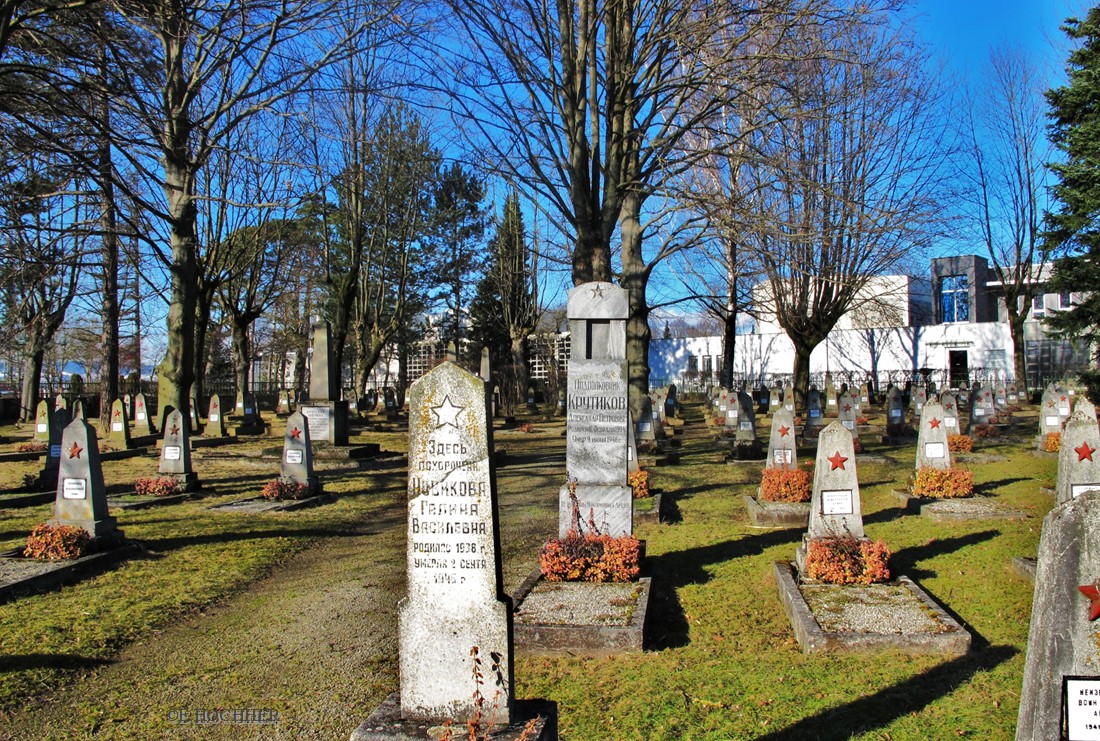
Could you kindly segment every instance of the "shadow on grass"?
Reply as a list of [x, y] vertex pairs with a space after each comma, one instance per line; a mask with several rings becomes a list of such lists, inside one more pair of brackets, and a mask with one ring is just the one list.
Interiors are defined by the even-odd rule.
[[0, 673], [6, 673], [44, 668], [55, 670], [76, 670], [87, 669], [112, 664], [112, 660], [62, 654], [25, 654], [21, 655], [0, 656]]
[[936, 576], [935, 572], [923, 571], [916, 568], [917, 564], [925, 560], [957, 551], [963, 548], [990, 540], [1001, 534], [1000, 530], [990, 529], [952, 538], [938, 539], [932, 539], [922, 545], [903, 548], [892, 555], [891, 562], [893, 570], [897, 573], [904, 574], [912, 578]]
[[706, 566], [742, 557], [758, 555], [775, 546], [799, 543], [803, 530], [793, 528], [746, 535], [738, 539], [681, 551], [646, 557], [647, 573], [655, 576], [647, 622], [647, 650], [659, 650], [683, 646], [689, 643], [689, 627], [681, 605], [676, 594], [676, 589], [687, 584], [703, 584], [711, 579]]
[[1033, 479], [1021, 477], [1009, 478], [986, 482], [979, 483], [974, 486], [975, 494], [980, 494], [988, 496], [994, 495], [997, 489], [1006, 486], [1016, 483], [1026, 481], [1032, 481]]
[[760, 741], [794, 741], [798, 739], [845, 739], [883, 727], [907, 714], [918, 712], [934, 701], [949, 694], [957, 687], [978, 673], [991, 670], [1019, 653], [1015, 646], [991, 646], [941, 664], [919, 675], [839, 707], [825, 710], [784, 729], [759, 737]]

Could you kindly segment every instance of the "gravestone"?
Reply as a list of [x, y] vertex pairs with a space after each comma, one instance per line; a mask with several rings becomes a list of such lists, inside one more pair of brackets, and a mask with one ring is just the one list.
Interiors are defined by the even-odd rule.
[[948, 435], [961, 434], [959, 422], [957, 401], [955, 395], [949, 392], [945, 392], [940, 396], [939, 403], [943, 409], [944, 421]]
[[735, 436], [735, 440], [741, 443], [750, 443], [754, 444], [758, 442], [755, 419], [756, 405], [751, 395], [742, 389], [737, 396], [739, 414]]
[[393, 419], [397, 416], [396, 393], [395, 389], [391, 387], [384, 387], [383, 393], [385, 412], [387, 419]]
[[245, 427], [254, 427], [262, 423], [258, 411], [255, 396], [252, 392], [245, 391], [245, 392], [238, 391], [235, 404], [236, 414], [240, 419], [240, 426]]
[[773, 415], [769, 440], [769, 445], [766, 463], [766, 468], [777, 468], [792, 469], [797, 467], [796, 431], [793, 420], [793, 413], [780, 407]]
[[788, 411], [795, 412], [795, 393], [792, 385], [788, 384], [784, 386], [783, 393], [783, 405]]
[[311, 444], [325, 443], [343, 446], [348, 445], [348, 403], [338, 399], [337, 371], [332, 356], [331, 325], [326, 321], [314, 324], [312, 328], [312, 346], [309, 401], [297, 407], [305, 417], [310, 428]]
[[1065, 388], [1056, 389], [1057, 397], [1057, 409], [1063, 425], [1069, 417], [1072, 411], [1072, 405], [1073, 393]]
[[668, 417], [666, 404], [667, 398], [667, 389], [660, 388], [650, 394], [653, 404], [653, 414], [661, 423], [665, 423]]
[[993, 395], [991, 390], [975, 384], [970, 396], [970, 423], [972, 426], [978, 424], [988, 424], [995, 415], [994, 400]]
[[782, 390], [778, 387], [772, 387], [769, 392], [769, 410], [772, 414], [782, 406]]
[[1057, 433], [1061, 431], [1062, 419], [1059, 410], [1059, 393], [1049, 386], [1044, 392], [1041, 401], [1039, 415], [1039, 426], [1040, 444], [1045, 435], [1051, 433]]
[[1074, 409], [1074, 413], [1081, 412], [1095, 421], [1097, 418], [1096, 406], [1084, 395], [1079, 395], [1076, 399], [1073, 407]]
[[643, 397], [641, 409], [638, 420], [635, 426], [636, 435], [636, 439], [640, 441], [656, 441], [656, 435], [654, 425], [653, 403], [650, 397]]
[[1017, 385], [1014, 383], [1010, 383], [1006, 388], [1006, 396], [1008, 404], [1012, 406], [1018, 405], [1020, 402], [1020, 396]]
[[304, 484], [309, 487], [311, 496], [321, 494], [321, 485], [314, 471], [312, 448], [310, 442], [308, 424], [302, 412], [295, 412], [288, 417], [280, 469], [281, 477], [299, 484]]
[[1007, 411], [1009, 405], [1006, 388], [1003, 383], [995, 384], [993, 391], [994, 405], [996, 412], [1002, 412]]
[[902, 401], [902, 396], [900, 390], [895, 386], [891, 385], [886, 392], [885, 405], [887, 420], [886, 429], [887, 435], [892, 436], [900, 435], [904, 434], [906, 429], [905, 420], [905, 410]]
[[1016, 741], [1044, 741], [1062, 739], [1097, 739], [1098, 712], [1100, 697], [1100, 642], [1097, 637], [1098, 625], [1095, 620], [1100, 610], [1098, 583], [1100, 578], [1100, 493], [1094, 491], [1056, 505], [1045, 518], [1039, 545], [1029, 634], [1016, 732]]
[[69, 412], [64, 408], [49, 410], [47, 406], [48, 415], [47, 430], [48, 435], [46, 456], [43, 469], [39, 477], [39, 483], [41, 487], [48, 490], [56, 488], [59, 474], [62, 455], [62, 440], [63, 432], [70, 423]]
[[133, 396], [134, 412], [134, 435], [138, 437], [142, 437], [154, 435], [156, 431], [153, 425], [151, 413], [147, 406], [146, 398], [143, 393], [139, 392]]
[[841, 396], [838, 401], [838, 408], [837, 417], [841, 425], [851, 432], [854, 436], [858, 436], [856, 419], [858, 412], [858, 403], [855, 397], [846, 391]]
[[802, 571], [809, 540], [833, 537], [845, 537], [864, 538], [864, 533], [854, 448], [851, 433], [837, 422], [833, 422], [822, 431], [819, 437], [811, 501], [809, 527], [797, 556], [798, 568]]
[[731, 391], [726, 392], [723, 419], [723, 423], [726, 427], [730, 427], [736, 429], [740, 413], [740, 407], [737, 392]]
[[366, 392], [366, 411], [369, 413], [373, 413], [377, 407], [378, 397], [376, 389], [372, 388]]
[[625, 323], [629, 312], [626, 290], [607, 282], [591, 282], [574, 287], [568, 294], [567, 311], [572, 340], [567, 375], [568, 408], [567, 415], [567, 484], [559, 490], [559, 535], [563, 536], [577, 525], [573, 512], [577, 509], [582, 530], [591, 519], [600, 533], [616, 537], [632, 533], [633, 505], [632, 491], [627, 482], [627, 440], [629, 421], [627, 397], [627, 364], [625, 358]]
[[676, 417], [678, 413], [679, 404], [677, 396], [678, 392], [675, 384], [670, 384], [665, 391], [664, 406], [666, 419]]
[[63, 409], [68, 409], [68, 403], [63, 394], [59, 392], [55, 398], [54, 406], [55, 410], [65, 408]]
[[72, 419], [85, 419], [84, 407], [83, 404], [82, 399], [78, 398], [74, 402], [72, 408]]
[[78, 419], [65, 426], [61, 439], [61, 455], [53, 519], [50, 524], [81, 527], [93, 538], [117, 535], [116, 520], [109, 516], [97, 438], [94, 428], [84, 420]]
[[913, 418], [918, 419], [921, 415], [924, 406], [928, 400], [927, 389], [923, 386], [916, 386], [911, 395], [910, 405], [913, 411]]
[[826, 415], [830, 417], [834, 417], [838, 416], [839, 407], [838, 402], [838, 394], [835, 386], [830, 376], [826, 381], [824, 393], [824, 410]]
[[165, 417], [162, 445], [158, 470], [161, 476], [173, 478], [182, 485], [185, 491], [191, 491], [199, 487], [198, 478], [192, 467], [189, 430], [183, 415], [177, 409], [170, 409]]
[[948, 429], [945, 422], [946, 413], [940, 402], [933, 401], [924, 403], [919, 423], [915, 469], [927, 468], [946, 469], [951, 467], [954, 463], [952, 454], [948, 447]]
[[[484, 662], [486, 681], [483, 715], [508, 721], [513, 702], [512, 602], [503, 590], [495, 482], [490, 468], [493, 448], [488, 420], [485, 383], [448, 361], [429, 371], [410, 388], [407, 566], [409, 591], [399, 607], [400, 704], [403, 719], [439, 722], [447, 718], [463, 721], [475, 713], [473, 689], [467, 681], [472, 672], [471, 648], [477, 647]], [[500, 690], [488, 668], [491, 655], [499, 661]], [[621, 431], [625, 447], [626, 425]]]
[[41, 400], [38, 404], [36, 410], [36, 416], [34, 440], [41, 442], [49, 442], [50, 438], [50, 426], [52, 409], [47, 401]]
[[1063, 430], [1058, 460], [1058, 475], [1056, 487], [1057, 502], [1061, 503], [1077, 497], [1086, 491], [1094, 489], [1100, 490], [1100, 430], [1095, 419], [1082, 412], [1075, 412], [1067, 422]]
[[489, 381], [491, 377], [491, 364], [489, 349], [488, 347], [483, 347], [481, 353], [479, 375], [483, 381]]
[[279, 390], [277, 397], [276, 414], [279, 416], [285, 416], [290, 414], [291, 412], [290, 396], [288, 390]]
[[864, 383], [865, 384], [861, 384], [859, 392], [859, 400], [861, 405], [865, 405], [869, 406], [871, 403], [871, 401], [868, 384]]
[[122, 398], [125, 410], [129, 418], [133, 421], [135, 412], [134, 397], [129, 393], [125, 393]]
[[129, 449], [131, 438], [128, 418], [123, 400], [117, 398], [112, 402], [109, 423], [109, 428], [106, 442], [112, 446], [124, 450]]
[[823, 402], [822, 394], [817, 388], [812, 386], [807, 395], [807, 417], [804, 429], [804, 436], [811, 436], [811, 432], [821, 428], [825, 425]]
[[[219, 394], [215, 394], [211, 396], [208, 408], [207, 424], [203, 431], [205, 437], [217, 438], [226, 437], [227, 435], [225, 420], [225, 411], [221, 400]], [[243, 409], [243, 398], [241, 401]]]

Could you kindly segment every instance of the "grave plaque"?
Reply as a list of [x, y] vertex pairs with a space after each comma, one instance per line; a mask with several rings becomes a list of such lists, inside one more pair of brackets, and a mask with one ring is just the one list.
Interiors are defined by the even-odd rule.
[[190, 433], [183, 415], [177, 409], [170, 409], [164, 420], [164, 427], [159, 469], [160, 475], [174, 478], [182, 484], [186, 492], [199, 487], [198, 479], [192, 467], [189, 437]]
[[864, 536], [854, 449], [850, 432], [837, 422], [833, 422], [821, 432], [819, 437], [810, 514], [809, 529], [807, 535], [809, 539], [828, 537], [853, 537], [860, 538]]
[[948, 469], [954, 464], [948, 449], [948, 430], [944, 420], [946, 413], [941, 403], [933, 401], [925, 403], [920, 416], [915, 469], [926, 468]]
[[[1097, 639], [1096, 605], [1100, 595], [1100, 492], [1088, 492], [1075, 499], [1059, 502], [1045, 518], [1039, 545], [1030, 626], [1016, 734], [1017, 741], [1044, 741], [1063, 738], [1062, 732], [1065, 722], [1082, 722], [1082, 709], [1100, 706], [1080, 706], [1067, 713], [1065, 691], [1096, 687], [1100, 664], [1100, 646]], [[1066, 679], [1084, 678], [1081, 685], [1066, 685]]]
[[796, 435], [792, 413], [784, 408], [779, 408], [774, 412], [769, 440], [769, 447], [766, 464], [767, 468], [785, 468], [792, 469], [797, 466]]
[[1058, 456], [1058, 474], [1056, 487], [1057, 501], [1061, 503], [1077, 497], [1089, 490], [1100, 490], [1100, 430], [1095, 419], [1082, 412], [1075, 412], [1066, 423], [1062, 434], [1061, 445]]
[[64, 427], [60, 444], [62, 451], [58, 475], [53, 524], [67, 525], [84, 529], [93, 537], [111, 536], [117, 533], [116, 522], [109, 514], [95, 429], [82, 419], [77, 419]]
[[310, 440], [327, 441], [329, 438], [331, 430], [331, 419], [329, 407], [303, 404], [299, 404], [299, 410], [305, 418], [309, 429]]
[[219, 394], [213, 394], [210, 400], [208, 408], [208, 423], [204, 429], [204, 436], [218, 438], [227, 436], [225, 421], [225, 412]]
[[[487, 422], [487, 398], [484, 382], [449, 361], [428, 372], [410, 388], [410, 406], [407, 555], [408, 593], [399, 606], [400, 700], [402, 718], [429, 721], [470, 718], [476, 712], [469, 679], [473, 668], [470, 649], [478, 647], [486, 676], [483, 715], [508, 721], [512, 706], [511, 600], [503, 593], [495, 484], [491, 471], [492, 443]], [[490, 657], [498, 657], [503, 687], [499, 689], [490, 667]]]

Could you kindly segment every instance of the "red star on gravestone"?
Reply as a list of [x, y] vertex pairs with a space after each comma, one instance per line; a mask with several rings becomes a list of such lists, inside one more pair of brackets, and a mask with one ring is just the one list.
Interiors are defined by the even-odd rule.
[[293, 439], [301, 439], [301, 430], [296, 427], [289, 433]]
[[1067, 397], [1065, 395], [1061, 395], [1063, 396], [1060, 396], [1060, 401], [1065, 402], [1067, 401]]
[[218, 404], [216, 401], [212, 403], [212, 408], [214, 409], [218, 409]]
[[850, 404], [846, 404], [844, 408], [845, 413], [846, 412], [850, 412], [852, 409], [851, 405]]
[[827, 458], [831, 466], [830, 470], [846, 470], [844, 464], [849, 459], [840, 455], [839, 451], [836, 451], [832, 457]]
[[69, 459], [75, 458], [79, 459], [83, 449], [74, 441], [69, 451]]
[[779, 432], [781, 437], [785, 437], [789, 435], [790, 428], [785, 426], [779, 427]]
[[114, 416], [117, 420], [117, 418], [121, 417], [121, 411], [116, 409], [114, 413]]
[[930, 429], [938, 429], [942, 421], [937, 418], [933, 417], [930, 421]]
[[137, 404], [137, 406], [139, 409], [144, 407], [143, 402], [139, 401]]
[[1089, 612], [1089, 621], [1095, 621], [1100, 615], [1100, 590], [1095, 582], [1094, 584], [1079, 586], [1078, 590], [1090, 599]]
[[1047, 407], [1050, 408], [1054, 408], [1055, 405], [1053, 400], [1047, 402]]
[[944, 406], [947, 411], [951, 411], [954, 409], [954, 405], [952, 404], [948, 404]]
[[174, 435], [178, 435], [180, 430], [179, 426], [175, 424], [174, 423], [170, 431], [170, 434]]
[[1086, 460], [1093, 462], [1092, 454], [1096, 452], [1096, 448], [1090, 448], [1086, 440], [1079, 446], [1073, 450], [1078, 454], [1078, 461], [1081, 462]]

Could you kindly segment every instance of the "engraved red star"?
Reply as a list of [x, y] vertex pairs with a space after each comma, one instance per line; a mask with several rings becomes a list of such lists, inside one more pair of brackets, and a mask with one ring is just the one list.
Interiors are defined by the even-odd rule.
[[296, 427], [289, 433], [293, 439], [301, 439], [301, 430]]
[[948, 404], [944, 406], [947, 411], [951, 411], [954, 409], [954, 405], [952, 404]]
[[170, 434], [174, 435], [178, 435], [180, 430], [178, 424], [173, 423], [173, 425], [171, 429], [170, 430]]
[[139, 401], [138, 400], [137, 406], [139, 409], [144, 407], [143, 402]]
[[1090, 448], [1086, 440], [1079, 446], [1073, 450], [1078, 454], [1078, 460], [1079, 462], [1087, 460], [1093, 462], [1092, 454], [1096, 452], [1096, 448]]
[[849, 412], [853, 409], [852, 408], [851, 404], [845, 404], [844, 410], [845, 412]]
[[1078, 590], [1090, 599], [1089, 612], [1089, 621], [1095, 621], [1100, 615], [1100, 590], [1095, 582], [1094, 584], [1079, 586]]
[[71, 459], [75, 458], [79, 459], [83, 449], [74, 441], [69, 451], [69, 458]]
[[218, 404], [215, 400], [211, 405], [213, 409], [218, 409]]
[[843, 457], [837, 450], [832, 457], [827, 458], [831, 466], [830, 470], [838, 470], [836, 469], [846, 470], [844, 464], [848, 459], [847, 457]]
[[1060, 401], [1065, 402], [1067, 401], [1067, 397], [1065, 395], [1061, 395], [1063, 396], [1060, 396]]
[[116, 419], [121, 417], [121, 410], [116, 409], [114, 412], [114, 416]]
[[785, 437], [789, 435], [790, 428], [786, 426], [779, 427], [779, 433], [781, 437]]
[[930, 421], [930, 429], [938, 429], [942, 421], [937, 418], [933, 417]]

